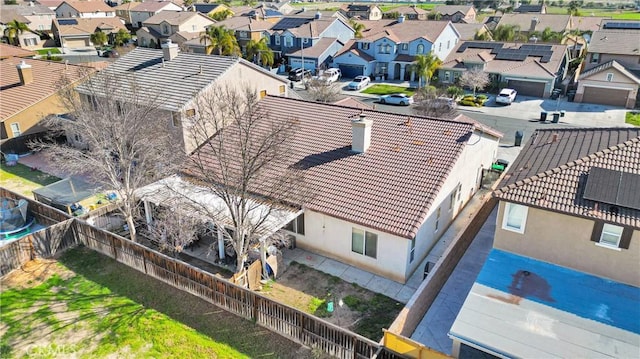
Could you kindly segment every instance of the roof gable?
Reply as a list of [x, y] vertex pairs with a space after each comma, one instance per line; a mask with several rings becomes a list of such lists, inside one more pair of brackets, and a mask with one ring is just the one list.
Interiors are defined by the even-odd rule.
[[579, 76], [579, 80], [583, 80], [602, 72], [603, 71], [614, 69], [619, 73], [631, 80], [639, 84], [640, 84], [640, 79], [632, 72], [628, 70], [622, 65], [615, 60], [612, 60], [586, 71]]

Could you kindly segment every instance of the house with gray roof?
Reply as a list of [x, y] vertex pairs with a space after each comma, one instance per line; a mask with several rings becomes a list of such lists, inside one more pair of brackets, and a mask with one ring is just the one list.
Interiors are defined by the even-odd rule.
[[549, 97], [555, 87], [565, 78], [568, 64], [567, 46], [553, 44], [532, 44], [474, 41], [463, 41], [458, 44], [443, 62], [438, 71], [440, 82], [446, 84], [454, 84], [463, 72], [473, 69], [479, 69], [488, 73], [491, 81], [496, 87], [506, 87], [516, 89], [519, 95], [539, 97]]
[[[166, 122], [166, 127], [175, 137], [177, 143], [186, 148], [188, 152], [199, 144], [192, 141], [188, 133], [183, 133], [183, 123], [199, 115], [195, 112], [195, 103], [197, 99], [218, 87], [230, 86], [239, 89], [249, 86], [255, 90], [257, 95], [263, 97], [269, 94], [276, 96], [287, 96], [289, 82], [239, 57], [208, 55], [181, 52], [176, 44], [169, 42], [163, 44], [162, 50], [151, 49], [139, 47], [118, 59], [111, 65], [92, 78], [90, 82], [78, 87], [77, 91], [86, 96], [114, 96], [125, 101], [134, 91], [131, 87], [135, 85], [135, 93], [144, 98], [154, 99], [167, 116], [157, 119]], [[117, 90], [107, 93], [101, 92], [105, 85], [113, 80], [118, 82]]]
[[181, 46], [185, 39], [193, 39], [206, 30], [206, 28], [215, 24], [214, 20], [198, 12], [165, 10], [161, 11], [144, 21], [141, 28], [138, 29], [136, 33], [138, 41], [138, 45], [144, 47], [158, 48], [162, 42], [169, 39]]
[[453, 357], [461, 357], [460, 353], [477, 350], [502, 357], [605, 357], [624, 358], [637, 356], [640, 349], [640, 269], [640, 129], [634, 128], [544, 129], [535, 132], [506, 173], [494, 194], [499, 203], [493, 247], [449, 333], [454, 342]]
[[[390, 279], [386, 284], [393, 286], [406, 282], [453, 219], [478, 189], [483, 171], [491, 165], [501, 134], [462, 115], [452, 120], [417, 117], [381, 112], [365, 108], [310, 102], [281, 97], [268, 96], [258, 102], [258, 112], [267, 114], [263, 121], [296, 121], [296, 131], [289, 141], [291, 149], [288, 160], [266, 164], [265, 180], [293, 166], [298, 168], [312, 194], [302, 203], [294, 203], [300, 210], [290, 226], [282, 223], [287, 234], [294, 236], [296, 246]], [[211, 159], [210, 165], [186, 167], [185, 171], [192, 179], [204, 178], [202, 171], [216, 171], [216, 161]], [[192, 155], [204, 159], [211, 158], [210, 146], [203, 145]], [[224, 135], [231, 147], [234, 139], [233, 132]], [[269, 198], [280, 203], [287, 198]]]
[[[501, 26], [516, 26], [520, 34], [529, 37], [542, 32], [549, 28], [552, 32], [562, 34], [563, 36], [572, 29], [571, 15], [553, 14], [519, 13], [513, 13], [511, 14], [503, 14], [498, 21], [496, 27]], [[562, 37], [559, 37], [556, 42], [561, 42]]]
[[170, 1], [150, 1], [141, 3], [131, 9], [130, 10], [131, 24], [133, 28], [138, 28], [142, 27], [144, 22], [148, 19], [162, 11], [182, 11], [182, 7], [177, 5]]
[[343, 4], [340, 8], [341, 13], [348, 18], [352, 18], [362, 20], [378, 20], [382, 19], [383, 14], [381, 9], [377, 5], [371, 4], [356, 4], [353, 3], [349, 4]]
[[476, 18], [477, 12], [473, 5], [438, 5], [433, 9], [433, 13], [439, 14], [439, 20], [445, 20], [450, 21], [456, 23], [460, 22], [471, 23], [476, 22]]
[[429, 12], [419, 7], [414, 4], [407, 6], [402, 6], [394, 7], [388, 10], [383, 13], [383, 18], [394, 19], [403, 14], [406, 20], [427, 20]]

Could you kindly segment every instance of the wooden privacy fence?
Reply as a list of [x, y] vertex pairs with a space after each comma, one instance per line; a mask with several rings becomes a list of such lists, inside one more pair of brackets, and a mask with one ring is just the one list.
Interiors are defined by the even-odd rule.
[[387, 359], [404, 358], [387, 350], [378, 343], [294, 308], [277, 302], [185, 263], [111, 233], [76, 220], [74, 232], [77, 236], [77, 241], [92, 249], [168, 284], [197, 296], [230, 312], [252, 321], [298, 343], [320, 350], [338, 358], [366, 359], [370, 358]]

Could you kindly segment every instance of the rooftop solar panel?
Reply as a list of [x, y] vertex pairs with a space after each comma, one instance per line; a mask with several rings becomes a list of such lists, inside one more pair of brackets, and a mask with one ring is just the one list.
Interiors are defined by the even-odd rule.
[[640, 210], [640, 175], [597, 167], [593, 167], [589, 172], [583, 198], [590, 200], [610, 204], [633, 209]]
[[640, 22], [635, 21], [637, 22], [607, 22], [603, 25], [603, 29], [640, 29]]
[[78, 23], [76, 19], [59, 19], [58, 22], [61, 25], [78, 25]]
[[313, 20], [312, 18], [303, 18], [287, 17], [289, 18], [284, 18], [274, 25], [271, 30], [285, 30], [287, 29], [296, 28], [305, 24]]

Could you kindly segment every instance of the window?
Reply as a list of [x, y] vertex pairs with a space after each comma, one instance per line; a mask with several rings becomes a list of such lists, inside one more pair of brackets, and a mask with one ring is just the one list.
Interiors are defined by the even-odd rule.
[[171, 117], [172, 122], [172, 126], [175, 127], [179, 127], [180, 125], [180, 114], [178, 113], [172, 113], [172, 119]]
[[279, 93], [281, 94], [285, 94], [286, 90], [286, 86], [284, 85], [280, 85], [279, 88]]
[[402, 43], [401, 46], [401, 50], [406, 50], [404, 51], [408, 50], [408, 43]]
[[364, 50], [369, 50], [370, 48], [370, 43], [366, 42], [362, 42], [364, 43], [361, 43], [361, 48]]
[[284, 228], [285, 230], [302, 235], [306, 234], [305, 233], [305, 224], [304, 213], [303, 213], [298, 216], [298, 217], [287, 224]]
[[439, 46], [438, 51], [442, 51], [442, 43], [439, 43]]
[[192, 25], [192, 31], [195, 32], [197, 31], [197, 26], [196, 25]]
[[609, 224], [604, 224], [600, 238], [599, 243], [604, 245], [617, 248], [619, 246], [620, 240], [622, 236], [623, 231], [623, 227], [613, 225]]
[[280, 45], [280, 37], [281, 36], [277, 35], [275, 37], [275, 45]]
[[379, 52], [383, 54], [390, 54], [391, 52], [391, 45], [387, 44], [382, 44], [381, 46], [380, 44], [380, 48]]
[[13, 134], [13, 137], [17, 137], [21, 135], [20, 127], [19, 123], [11, 123], [10, 127]]
[[419, 54], [423, 54], [425, 50], [425, 48], [424, 44], [419, 44], [417, 47], [417, 51], [415, 51]]
[[591, 241], [596, 242], [596, 245], [603, 247], [610, 248], [618, 250], [623, 249], [629, 249], [629, 247], [633, 231], [632, 227], [624, 227], [606, 223], [597, 220], [594, 224]]
[[188, 117], [194, 117], [196, 113], [195, 109], [187, 109], [185, 112], [185, 116]]
[[265, 90], [261, 90], [260, 93], [260, 99], [261, 99], [267, 96], [267, 91]]
[[450, 82], [450, 71], [445, 71], [444, 74], [445, 75], [444, 78], [444, 82], [446, 83]]
[[302, 41], [305, 45], [306, 44], [309, 42], [309, 39], [307, 38], [303, 38]]
[[441, 208], [439, 207], [436, 212], [436, 216], [435, 229], [436, 233], [439, 229], [439, 223], [441, 215]]
[[163, 32], [164, 34], [168, 34], [169, 33], [169, 29], [168, 25], [164, 24], [163, 27]]
[[365, 255], [372, 258], [377, 258], [377, 234], [366, 231], [360, 229], [352, 228], [352, 251], [359, 254]]
[[613, 80], [614, 74], [612, 73], [607, 73], [606, 76], [606, 81], [611, 82]]
[[502, 228], [508, 230], [513, 231], [519, 233], [524, 233], [527, 214], [528, 212], [528, 207], [521, 205], [510, 203], [506, 203], [505, 210], [503, 218]]
[[416, 240], [414, 236], [411, 241], [410, 258], [410, 263], [414, 260], [415, 254], [415, 242]]
[[599, 63], [600, 55], [599, 53], [593, 53], [591, 56], [591, 63]]
[[447, 43], [447, 49], [451, 48], [450, 47], [450, 40], [448, 40]]
[[455, 209], [457, 199], [459, 195], [460, 185], [458, 185], [451, 194], [450, 197], [450, 202], [449, 211], [451, 211]]
[[292, 47], [293, 45], [293, 38], [288, 36], [284, 38], [284, 46], [287, 47]]

